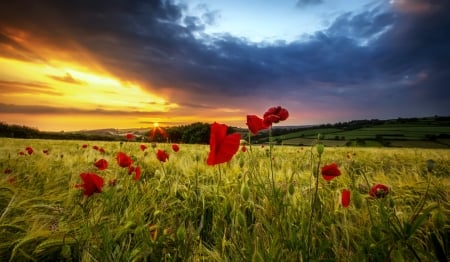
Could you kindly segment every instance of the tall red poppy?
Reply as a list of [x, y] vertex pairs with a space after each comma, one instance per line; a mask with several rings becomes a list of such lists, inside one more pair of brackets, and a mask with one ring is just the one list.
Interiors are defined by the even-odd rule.
[[119, 166], [124, 167], [129, 167], [132, 163], [133, 162], [131, 158], [126, 154], [122, 152], [119, 152], [116, 158], [119, 165]]
[[341, 175], [341, 173], [337, 165], [338, 164], [333, 163], [332, 164], [326, 165], [321, 168], [321, 172], [323, 177], [326, 181], [330, 181], [334, 178]]
[[140, 150], [143, 151], [145, 151], [147, 148], [147, 146], [143, 144], [140, 145]]
[[176, 152], [180, 151], [178, 150], [180, 149], [178, 144], [172, 144], [172, 146], [171, 146], [173, 151]]
[[99, 159], [99, 160], [94, 163], [94, 164], [99, 170], [103, 170], [107, 169], [108, 165], [108, 164], [107, 160], [103, 159]]
[[158, 149], [158, 150], [156, 154], [157, 159], [162, 162], [166, 162], [169, 157], [169, 155], [166, 151]]
[[88, 144], [83, 144], [82, 147], [84, 149], [86, 149], [88, 146]]
[[259, 117], [255, 115], [247, 115], [247, 123], [246, 123], [250, 131], [255, 135], [261, 130], [263, 130], [269, 128], [270, 125], [267, 125], [264, 121], [264, 120]]
[[82, 189], [83, 187], [84, 193], [83, 191], [84, 195], [89, 196], [93, 195], [95, 193], [101, 193], [104, 182], [103, 178], [95, 174], [91, 173], [84, 173], [80, 174], [80, 176], [83, 181], [83, 184], [79, 184], [75, 186]]
[[228, 128], [225, 124], [221, 124], [214, 122], [216, 123], [211, 124], [210, 137], [210, 150], [207, 161], [207, 165], [214, 165], [224, 163], [230, 161], [233, 156], [237, 151], [239, 149], [241, 136], [240, 133], [226, 134]]
[[346, 189], [344, 189], [343, 191], [342, 189], [341, 202], [342, 206], [346, 208], [349, 206], [350, 202], [350, 198], [351, 194], [350, 190]]
[[126, 139], [129, 140], [133, 140], [135, 137], [133, 133], [129, 133], [127, 134], [126, 135]]
[[281, 107], [282, 106], [278, 106], [276, 107], [272, 107], [270, 108], [265, 112], [263, 117], [264, 119], [265, 124], [269, 126], [273, 124], [274, 123], [278, 123], [279, 121], [283, 121], [287, 119], [289, 115], [289, 113], [286, 109]]
[[370, 191], [369, 194], [371, 197], [379, 198], [383, 198], [384, 197], [389, 193], [389, 189], [386, 185], [382, 184], [377, 184], [373, 186]]

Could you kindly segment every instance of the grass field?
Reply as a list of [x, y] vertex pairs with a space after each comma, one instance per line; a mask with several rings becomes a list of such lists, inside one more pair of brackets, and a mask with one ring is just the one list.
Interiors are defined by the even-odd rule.
[[[173, 152], [170, 144], [156, 144], [154, 148], [149, 144], [145, 151], [140, 150], [140, 142], [89, 142], [86, 149], [81, 146], [87, 142], [72, 141], [0, 139], [0, 260], [5, 261], [269, 261], [447, 261], [450, 257], [450, 198], [450, 149], [406, 149], [335, 147], [326, 146], [323, 155], [319, 154], [316, 146], [306, 147], [282, 146], [247, 146], [247, 152], [239, 151], [229, 163], [213, 166], [205, 164], [209, 146], [180, 144], [180, 152]], [[105, 180], [100, 192], [86, 197], [77, 185], [82, 183], [80, 173], [95, 173]], [[133, 165], [142, 168], [140, 179], [128, 174], [128, 168], [119, 167], [116, 157], [120, 150], [133, 158]], [[342, 174], [327, 182], [321, 175], [321, 167], [335, 162]], [[369, 192], [376, 183], [386, 185], [390, 190], [385, 197], [370, 196]], [[159, 162], [155, 155], [158, 149], [165, 150], [170, 155], [167, 162]], [[350, 204], [345, 208], [342, 203], [341, 193], [345, 188], [351, 192]], [[93, 163], [104, 158], [108, 163], [106, 170], [98, 170]], [[34, 150], [30, 156], [25, 149], [28, 145]], [[93, 145], [103, 148], [105, 153], [93, 149]]]

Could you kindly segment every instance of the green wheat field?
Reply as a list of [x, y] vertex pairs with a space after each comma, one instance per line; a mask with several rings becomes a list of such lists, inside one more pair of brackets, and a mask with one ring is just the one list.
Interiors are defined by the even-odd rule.
[[[239, 150], [229, 163], [213, 166], [205, 164], [210, 146], [180, 144], [179, 152], [174, 152], [169, 143], [147, 144], [146, 151], [141, 150], [138, 142], [110, 142], [6, 139], [0, 137], [0, 261], [448, 261], [450, 257], [450, 149], [412, 149], [337, 147], [326, 147], [322, 155], [318, 153], [317, 146], [246, 146], [246, 152]], [[104, 179], [103, 191], [88, 197], [76, 185], [82, 183], [80, 173], [95, 173]], [[117, 163], [116, 156], [119, 151], [128, 154], [143, 171], [138, 181]], [[336, 162], [342, 174], [328, 182], [321, 177], [320, 167]], [[370, 188], [378, 183], [388, 186], [389, 192], [384, 198], [369, 197]], [[343, 188], [351, 191], [350, 206], [344, 207], [340, 201]], [[158, 149], [164, 150], [170, 155], [167, 162], [159, 162], [155, 154]], [[108, 169], [98, 170], [93, 163], [102, 158], [108, 161]], [[94, 145], [104, 148], [105, 154], [93, 149]], [[28, 145], [34, 149], [30, 156], [25, 149]]]

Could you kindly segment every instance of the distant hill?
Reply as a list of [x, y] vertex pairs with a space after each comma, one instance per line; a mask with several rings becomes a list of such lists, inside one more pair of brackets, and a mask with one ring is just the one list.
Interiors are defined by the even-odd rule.
[[[288, 126], [274, 125], [272, 131], [273, 141], [277, 144], [300, 146], [309, 146], [316, 143], [319, 135], [322, 143], [329, 146], [366, 146], [389, 147], [417, 147], [440, 148], [450, 148], [450, 116], [434, 116], [421, 118], [402, 118], [382, 120], [375, 119], [367, 120], [355, 120], [347, 122], [341, 122], [330, 124], [299, 126]], [[133, 133], [138, 141], [148, 142], [152, 141], [161, 142], [170, 141], [174, 142], [207, 144], [209, 140], [209, 123], [194, 123], [187, 125], [163, 128], [157, 128], [152, 136], [151, 128], [125, 129], [116, 129], [112, 128], [92, 130], [82, 130], [74, 132], [43, 132], [26, 126], [10, 125], [0, 122], [0, 137], [27, 138], [60, 139], [85, 140], [98, 140], [121, 141], [125, 140], [125, 134]], [[269, 143], [269, 130], [263, 130], [251, 138], [252, 143]], [[245, 140], [248, 140], [248, 129], [243, 128], [229, 127], [230, 131], [240, 132]]]
[[[411, 147], [450, 148], [450, 117], [434, 116], [436, 117], [416, 118], [403, 118], [384, 120], [373, 119], [371, 120], [356, 120], [342, 123], [328, 124], [293, 129], [289, 128], [273, 130], [274, 141], [278, 144], [308, 146], [316, 143], [319, 135], [322, 143], [332, 146], [358, 146]], [[261, 143], [267, 143], [268, 139], [267, 134], [262, 133], [253, 139]]]

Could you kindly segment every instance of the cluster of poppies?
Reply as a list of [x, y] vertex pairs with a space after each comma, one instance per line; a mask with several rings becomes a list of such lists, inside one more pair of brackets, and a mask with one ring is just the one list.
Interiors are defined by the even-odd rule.
[[[102, 177], [94, 173], [83, 173], [79, 175], [84, 183], [75, 185], [76, 188], [82, 188], [84, 195], [89, 196], [93, 195], [95, 193], [100, 193], [102, 188], [104, 184]], [[134, 174], [133, 179], [137, 181], [141, 175], [141, 166], [133, 166], [133, 160], [130, 156], [123, 152], [118, 152], [116, 156], [117, 163], [120, 167], [128, 169], [128, 175]], [[94, 166], [98, 168], [99, 172], [107, 169], [109, 164], [107, 160], [103, 158], [96, 160]], [[159, 149], [156, 153], [156, 157], [160, 162], [165, 162], [169, 159], [169, 154], [164, 150]], [[172, 150], [177, 153], [180, 149], [179, 144], [172, 144]], [[116, 185], [118, 179], [114, 179], [110, 181], [107, 183], [111, 186]], [[143, 152], [147, 149], [147, 145], [141, 143], [140, 148]], [[100, 151], [101, 148], [97, 146], [93, 146], [93, 149]], [[86, 149], [89, 145], [85, 144], [81, 147]], [[127, 133], [127, 138], [132, 138]]]
[[[330, 181], [336, 177], [341, 175], [341, 173], [337, 165], [338, 164], [333, 163], [332, 164], [326, 165], [321, 168], [321, 172], [322, 176], [326, 181]], [[370, 197], [375, 198], [382, 198], [386, 196], [389, 192], [389, 188], [385, 185], [381, 184], [377, 184], [373, 186], [369, 192]], [[350, 194], [351, 196], [350, 190], [346, 189], [343, 189], [342, 192], [341, 198], [341, 202], [342, 206], [346, 208], [349, 206], [350, 202]]]
[[280, 106], [276, 106], [278, 107], [272, 107], [270, 108], [264, 113], [263, 118], [261, 118], [255, 115], [247, 115], [247, 123], [246, 123], [250, 131], [255, 135], [261, 130], [267, 129], [272, 126], [273, 123], [278, 123], [285, 120], [289, 117], [289, 112], [284, 108]]

